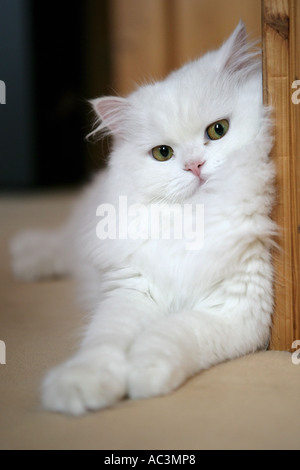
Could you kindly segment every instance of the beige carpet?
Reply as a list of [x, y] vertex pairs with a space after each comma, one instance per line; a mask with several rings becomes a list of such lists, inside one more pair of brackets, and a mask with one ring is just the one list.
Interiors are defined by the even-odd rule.
[[59, 192], [52, 194], [0, 197], [0, 260], [0, 339], [6, 343], [6, 364], [0, 364], [0, 449], [104, 449], [108, 450], [135, 449], [169, 450], [224, 449], [300, 449], [300, 365], [292, 364], [290, 353], [273, 351], [261, 352], [217, 366], [196, 376], [170, 396], [147, 400], [122, 402], [114, 408], [90, 414], [81, 418], [72, 418], [41, 411], [39, 403], [39, 385], [45, 370], [69, 356], [76, 344], [78, 328], [81, 324], [82, 313], [74, 303], [75, 284], [72, 280], [48, 281], [29, 284], [14, 280], [9, 267], [8, 242], [12, 234], [19, 229], [38, 225], [51, 226], [61, 221], [68, 212], [74, 194]]

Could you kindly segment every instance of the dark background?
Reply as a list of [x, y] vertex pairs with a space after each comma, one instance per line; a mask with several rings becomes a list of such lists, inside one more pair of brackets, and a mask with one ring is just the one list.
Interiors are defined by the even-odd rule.
[[0, 0], [0, 80], [4, 80], [6, 87], [6, 104], [0, 105], [0, 189], [53, 187], [75, 185], [84, 181], [93, 170], [103, 166], [107, 150], [107, 145], [86, 142], [85, 136], [90, 132], [94, 117], [87, 100], [111, 92], [108, 87], [110, 80], [109, 10], [109, 0], [65, 0], [46, 2], [34, 0]]

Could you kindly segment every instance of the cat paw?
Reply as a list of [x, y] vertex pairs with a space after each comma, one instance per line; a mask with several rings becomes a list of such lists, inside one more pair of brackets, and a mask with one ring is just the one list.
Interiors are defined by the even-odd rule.
[[132, 361], [130, 368], [128, 380], [128, 393], [129, 397], [134, 399], [155, 397], [156, 396], [166, 395], [176, 389], [182, 383], [184, 379], [181, 372], [180, 367], [176, 367], [168, 358], [150, 357], [140, 358]]
[[12, 260], [12, 269], [15, 276], [19, 279], [27, 281], [32, 281], [41, 278], [65, 274], [66, 268], [64, 265], [64, 253], [60, 253], [58, 249], [60, 241], [59, 237], [49, 231], [22, 231], [14, 237], [10, 245], [10, 249]]
[[126, 393], [126, 378], [125, 374], [126, 368], [125, 364], [120, 362], [103, 364], [96, 363], [92, 364], [88, 362], [74, 362], [70, 361], [51, 370], [46, 377], [42, 385], [42, 404], [45, 410], [69, 414], [76, 416], [82, 415], [88, 411], [92, 411], [111, 406], [113, 404], [123, 398]]

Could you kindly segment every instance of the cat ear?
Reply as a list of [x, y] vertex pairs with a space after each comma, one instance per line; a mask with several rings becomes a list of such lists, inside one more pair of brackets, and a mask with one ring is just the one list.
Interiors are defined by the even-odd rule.
[[232, 74], [239, 72], [248, 73], [257, 67], [257, 61], [252, 60], [258, 56], [258, 51], [250, 52], [249, 50], [254, 45], [247, 41], [247, 32], [244, 24], [241, 20], [234, 31], [221, 47], [219, 50], [220, 57], [222, 62], [222, 71]]
[[126, 98], [111, 96], [99, 98], [90, 101], [97, 116], [97, 127], [89, 135], [93, 135], [99, 132], [107, 134], [122, 134], [124, 131], [124, 124], [130, 106]]

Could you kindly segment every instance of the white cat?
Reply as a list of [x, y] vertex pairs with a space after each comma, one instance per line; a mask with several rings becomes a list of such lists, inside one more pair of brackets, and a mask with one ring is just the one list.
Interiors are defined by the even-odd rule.
[[[53, 233], [30, 232], [17, 236], [12, 245], [14, 271], [20, 278], [33, 279], [43, 276], [71, 273], [80, 276], [91, 316], [78, 352], [66, 362], [48, 373], [42, 385], [42, 401], [46, 409], [75, 415], [109, 406], [126, 396], [133, 398], [153, 397], [171, 392], [194, 374], [217, 363], [267, 347], [273, 306], [272, 282], [273, 276], [270, 249], [276, 228], [269, 216], [273, 201], [274, 168], [268, 157], [272, 145], [269, 112], [262, 104], [262, 84], [261, 65], [255, 53], [250, 52], [244, 25], [240, 23], [226, 42], [218, 49], [172, 73], [163, 81], [140, 87], [126, 98], [105, 96], [92, 102], [99, 118], [97, 131], [105, 131], [114, 135], [114, 144], [107, 170], [97, 176], [85, 193], [66, 226]], [[173, 237], [174, 221], [169, 239], [137, 236], [149, 229], [149, 211], [154, 203], [156, 207], [173, 208], [193, 207], [186, 222], [190, 231], [202, 213], [195, 210], [199, 206], [204, 207], [204, 241], [195, 248], [189, 249], [187, 231], [183, 231], [181, 237]], [[105, 208], [115, 208], [117, 228], [115, 236], [101, 240], [99, 221], [113, 225], [113, 210], [109, 219]], [[119, 214], [120, 195], [132, 211], [130, 229], [124, 216]], [[167, 211], [161, 214], [163, 228], [168, 223]]]

